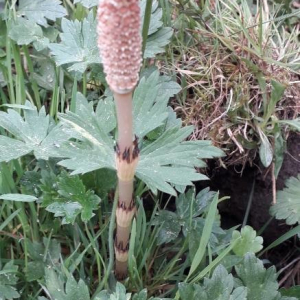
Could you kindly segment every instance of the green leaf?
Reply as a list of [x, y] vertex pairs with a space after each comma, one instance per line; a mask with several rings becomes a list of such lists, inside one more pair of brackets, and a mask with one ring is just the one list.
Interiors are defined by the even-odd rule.
[[232, 242], [234, 242], [237, 240], [233, 249], [234, 253], [239, 256], [243, 256], [248, 252], [256, 253], [260, 251], [263, 247], [263, 238], [259, 236], [256, 236], [256, 231], [250, 226], [246, 226], [241, 229], [241, 232], [234, 230], [232, 236]]
[[1, 11], [0, 14], [0, 19], [1, 19], [0, 22], [0, 48], [5, 47], [6, 43], [7, 35], [7, 22], [1, 18]]
[[58, 28], [57, 30], [56, 27], [50, 26], [52, 27], [45, 27], [47, 28], [43, 27], [42, 30], [43, 28], [43, 33], [45, 37], [49, 39], [50, 43], [51, 42], [57, 41], [56, 40], [59, 34]]
[[60, 260], [61, 256], [61, 249], [60, 245], [57, 240], [53, 239], [49, 240], [50, 239], [44, 237], [42, 242], [32, 242], [27, 239], [26, 242], [28, 250], [29, 256], [32, 261], [29, 262], [26, 271], [26, 279], [30, 282], [43, 278], [45, 273], [45, 268], [51, 266], [55, 266], [59, 265]]
[[165, 52], [165, 46], [168, 45], [173, 34], [173, 29], [169, 27], [166, 27], [161, 29], [149, 37], [148, 37], [144, 54], [144, 58], [150, 58], [155, 57], [156, 54]]
[[15, 41], [19, 45], [28, 45], [33, 42], [34, 47], [39, 51], [42, 50], [47, 47], [49, 43], [49, 39], [45, 37], [44, 36], [43, 32], [40, 26], [35, 23], [34, 21], [28, 20], [24, 18], [17, 18], [15, 22], [13, 23], [11, 28], [9, 32], [9, 37]]
[[0, 199], [5, 200], [21, 202], [33, 202], [37, 200], [37, 198], [33, 196], [29, 195], [17, 194], [2, 194], [4, 195], [0, 195]]
[[60, 149], [60, 154], [69, 159], [62, 160], [59, 164], [69, 169], [74, 170], [72, 174], [86, 173], [92, 171], [103, 168], [115, 169], [115, 161], [114, 144], [113, 140], [108, 134], [116, 125], [116, 121], [114, 109], [114, 105], [111, 98], [108, 98], [104, 101], [99, 101], [96, 111], [95, 113], [93, 109], [92, 103], [89, 104], [82, 94], [77, 93], [75, 113], [69, 111], [67, 114], [61, 114], [60, 118], [65, 128], [68, 128], [81, 142], [70, 142]]
[[290, 229], [285, 233], [282, 235], [269, 245], [263, 249], [263, 251], [259, 254], [261, 255], [266, 252], [276, 247], [292, 237], [299, 234], [300, 230], [300, 225], [297, 226]]
[[157, 238], [157, 245], [161, 245], [161, 244], [170, 242], [174, 240], [178, 237], [181, 227], [179, 220], [176, 214], [170, 211], [165, 210], [161, 210], [163, 211], [160, 211], [158, 217], [155, 218], [152, 224], [155, 225], [160, 225], [160, 230], [158, 231]]
[[38, 193], [40, 189], [40, 192], [41, 196], [40, 197], [42, 204], [43, 208], [50, 204], [57, 201], [58, 195], [57, 188], [58, 182], [58, 178], [51, 169], [48, 170], [42, 170], [41, 173], [41, 177], [40, 182], [38, 185]]
[[279, 123], [288, 125], [293, 128], [297, 130], [298, 131], [300, 131], [300, 118], [292, 120], [280, 120]]
[[[9, 161], [13, 159], [16, 159], [31, 152], [31, 148], [24, 143], [20, 141], [9, 138], [5, 136], [0, 136], [0, 160], [1, 162], [5, 161]], [[1, 119], [0, 122], [1, 124]]]
[[1, 106], [7, 107], [10, 108], [20, 109], [31, 110], [35, 110], [35, 108], [34, 107], [30, 107], [25, 105], [19, 104], [2, 104]]
[[[134, 97], [134, 110], [135, 114], [134, 125], [141, 141], [141, 145], [145, 144], [141, 151], [139, 163], [136, 172], [136, 176], [146, 183], [149, 188], [155, 193], [159, 190], [170, 194], [177, 195], [172, 185], [186, 186], [192, 185], [192, 181], [207, 179], [207, 177], [196, 172], [195, 167], [204, 167], [205, 163], [201, 159], [213, 158], [224, 155], [222, 151], [212, 146], [209, 141], [184, 141], [193, 132], [193, 127], [189, 126], [181, 128], [181, 122], [177, 122], [173, 125], [169, 124], [155, 141], [142, 140], [144, 135], [161, 126], [168, 116], [167, 107], [167, 101], [177, 88], [166, 76], [159, 78], [156, 71], [149, 75], [149, 79], [142, 79]], [[114, 143], [110, 133], [116, 128], [116, 123], [113, 102], [109, 96], [105, 101], [100, 101], [95, 113], [92, 105], [79, 93], [77, 96], [75, 113], [71, 112], [60, 115], [61, 122], [66, 129], [76, 135], [77, 142], [71, 141], [60, 148], [60, 157], [67, 157], [58, 164], [73, 170], [72, 174], [86, 173], [102, 168], [115, 169]], [[147, 114], [149, 110], [155, 118]], [[165, 115], [159, 112], [166, 111]], [[151, 124], [147, 121], [151, 118]]]
[[111, 292], [109, 292], [105, 290], [101, 291], [95, 298], [95, 300], [128, 300], [131, 298], [131, 294], [130, 293], [126, 293], [126, 288], [119, 282], [117, 282], [115, 291]]
[[81, 278], [78, 282], [70, 275], [65, 283], [65, 281], [62, 278], [58, 277], [57, 273], [52, 269], [45, 268], [45, 275], [46, 287], [47, 291], [52, 298], [58, 300], [72, 300], [76, 299], [85, 300], [90, 300], [89, 291], [87, 286]]
[[70, 223], [74, 224], [76, 218], [80, 213], [82, 209], [82, 207], [78, 202], [64, 203], [55, 202], [47, 206], [46, 210], [52, 213], [54, 213], [54, 217], [63, 217], [62, 222], [62, 224], [70, 224]]
[[300, 173], [297, 177], [292, 177], [288, 179], [285, 184], [287, 186], [284, 190], [277, 192], [277, 202], [270, 209], [270, 213], [278, 219], [281, 220], [285, 220], [288, 225], [293, 225], [297, 223], [300, 224]]
[[[97, 193], [101, 199], [104, 199], [109, 197], [109, 193], [113, 190], [114, 190], [117, 185], [117, 181], [118, 181], [116, 172], [114, 170], [108, 169], [99, 169], [95, 174], [96, 183], [97, 187]], [[87, 174], [88, 175], [92, 173]]]
[[[192, 216], [195, 216], [195, 196], [195, 189], [196, 188], [192, 187], [185, 193], [179, 195], [176, 199], [176, 212], [178, 216], [179, 219], [185, 222], [189, 223], [191, 214], [192, 212]], [[191, 212], [191, 205], [193, 205], [193, 209]]]
[[[158, 1], [154, 0], [152, 4], [151, 18], [149, 27], [148, 36], [146, 47], [144, 55], [144, 58], [150, 58], [155, 57], [156, 54], [165, 52], [165, 46], [169, 43], [171, 38], [173, 34], [173, 29], [169, 27], [163, 27], [162, 17], [163, 13], [161, 8], [158, 7]], [[143, 23], [146, 3], [146, 0], [141, 0], [140, 3], [142, 15], [142, 25]]]
[[234, 255], [227, 255], [221, 262], [224, 267], [228, 270], [230, 270], [236, 265], [242, 262], [243, 258], [243, 257], [238, 256]]
[[247, 300], [247, 289], [243, 287], [238, 287], [234, 290], [234, 279], [232, 275], [227, 272], [225, 268], [220, 264], [214, 271], [211, 278], [204, 278], [204, 282], [202, 286], [195, 284], [179, 284], [179, 291], [181, 300], [198, 299], [209, 300]]
[[277, 178], [283, 162], [285, 150], [286, 150], [286, 142], [282, 136], [281, 130], [279, 130], [275, 135], [274, 155], [275, 161], [275, 171], [274, 169], [275, 177]]
[[165, 76], [160, 76], [157, 69], [148, 76], [142, 77], [134, 93], [133, 102], [134, 108], [133, 112], [134, 118], [134, 127], [136, 135], [140, 138], [142, 138], [150, 132], [164, 124], [164, 122], [168, 117], [168, 111], [167, 107], [169, 98], [176, 94], [181, 90], [180, 86], [169, 77]]
[[[188, 237], [190, 252], [190, 257], [192, 260], [199, 246], [199, 242], [203, 233], [205, 223], [205, 219], [199, 217], [199, 206], [197, 206], [195, 198], [195, 189], [191, 188], [185, 193], [176, 198], [176, 212], [173, 212], [165, 210], [161, 210], [158, 215], [154, 220], [152, 224], [160, 227], [157, 234], [158, 240], [158, 245], [176, 240], [182, 228], [184, 237]], [[218, 236], [224, 236], [225, 232], [214, 222], [212, 231], [209, 242], [211, 247], [214, 248], [219, 244]], [[205, 193], [213, 200], [215, 193], [213, 192], [209, 192], [208, 188], [198, 194], [201, 198], [205, 199]], [[203, 211], [202, 208], [200, 213]]]
[[140, 160], [136, 170], [136, 176], [146, 183], [149, 188], [155, 193], [159, 190], [172, 195], [176, 195], [175, 191], [170, 184], [176, 184], [185, 186], [192, 185], [192, 181], [205, 180], [208, 178], [201, 174], [197, 173], [194, 167], [203, 167], [204, 165], [200, 159], [221, 155], [221, 151], [215, 148], [208, 141], [183, 141], [192, 133], [193, 128], [189, 126], [182, 128], [177, 126], [167, 130], [156, 140], [141, 150]]
[[4, 78], [3, 74], [0, 69], [0, 87], [5, 87], [6, 86], [6, 82]]
[[39, 86], [49, 91], [53, 91], [53, 90], [55, 86], [56, 76], [55, 67], [51, 61], [49, 60], [43, 60], [40, 65], [39, 69], [36, 69], [34, 73], [32, 74], [32, 78], [36, 81]]
[[287, 289], [280, 289], [280, 292], [283, 296], [296, 297], [295, 300], [298, 299], [300, 299], [300, 285], [296, 286], [294, 286]]
[[180, 283], [178, 285], [179, 295], [180, 293], [180, 299], [183, 300], [197, 299], [206, 300], [211, 300], [207, 298], [207, 294], [204, 289], [200, 285], [196, 284]]
[[[26, 278], [28, 282], [30, 282], [38, 280], [44, 277], [44, 269], [46, 266], [44, 262], [42, 261], [33, 261], [28, 263], [26, 271]], [[42, 253], [41, 255], [43, 255]]]
[[272, 89], [270, 102], [268, 106], [268, 110], [270, 110], [273, 112], [277, 103], [282, 97], [286, 88], [287, 87], [283, 85], [279, 82], [272, 80], [271, 81]]
[[217, 192], [212, 191], [211, 192], [209, 187], [200, 191], [196, 196], [194, 206], [194, 212], [193, 216], [195, 217], [198, 216], [205, 211], [206, 211], [209, 206], [213, 200], [216, 193]]
[[110, 295], [108, 291], [106, 290], [99, 292], [95, 298], [95, 300], [110, 300]]
[[[163, 25], [162, 19], [163, 13], [162, 9], [158, 7], [158, 2], [157, 0], [153, 0], [152, 3], [151, 15], [148, 33], [148, 35], [150, 35], [158, 31]], [[142, 18], [142, 24], [144, 23], [145, 11], [147, 1], [143, 0], [141, 0], [140, 3], [141, 12]]]
[[217, 210], [218, 200], [218, 194], [216, 194], [211, 204], [206, 218], [202, 236], [201, 237], [199, 244], [199, 246], [192, 261], [190, 270], [188, 276], [188, 278], [192, 275], [197, 268], [201, 262], [205, 254], [207, 245], [209, 241], [212, 230]]
[[39, 159], [43, 159], [47, 160], [50, 156], [60, 157], [59, 152], [60, 144], [66, 141], [70, 138], [70, 135], [65, 128], [64, 132], [59, 124], [55, 126], [51, 121], [49, 115], [46, 115], [45, 108], [43, 106], [39, 112], [38, 112], [35, 106], [28, 101], [26, 101], [25, 106], [29, 108], [24, 110], [24, 118], [13, 109], [8, 109], [7, 113], [0, 111], [0, 126], [7, 130], [10, 133], [15, 136], [16, 140], [5, 136], [0, 136], [0, 162], [7, 161], [18, 158], [33, 151], [36, 158]]
[[18, 279], [15, 274], [16, 272], [17, 274], [18, 267], [14, 265], [14, 264], [12, 260], [5, 265], [4, 266], [0, 272], [0, 299], [3, 300], [7, 300], [19, 298], [20, 296], [15, 287], [17, 283]]
[[[197, 217], [198, 218], [193, 219], [191, 223], [192, 224], [185, 223], [183, 228], [184, 228], [183, 232], [185, 236], [188, 236], [189, 248], [190, 259], [193, 260], [199, 247], [199, 241], [200, 241], [203, 234], [203, 232], [205, 224], [205, 219]], [[226, 232], [222, 230], [218, 225], [216, 221], [215, 221], [213, 225], [212, 231], [209, 238], [209, 245], [213, 251], [214, 250], [215, 250], [220, 243], [220, 237], [224, 236]]]
[[95, 63], [100, 63], [100, 57], [97, 45], [96, 20], [93, 15], [92, 10], [87, 17], [83, 21], [79, 22], [78, 20], [72, 21], [66, 19], [62, 19], [62, 32], [60, 35], [61, 43], [57, 44], [53, 43], [49, 45], [49, 47], [57, 65], [69, 65], [68, 70], [71, 71], [76, 71], [80, 73], [84, 73], [88, 66]]
[[75, 5], [76, 3], [80, 3], [83, 6], [87, 8], [90, 8], [98, 5], [99, 0], [74, 0]]
[[218, 266], [223, 259], [228, 256], [228, 254], [232, 251], [233, 245], [234, 244], [231, 244], [220, 252], [217, 257], [213, 260], [200, 272], [190, 281], [193, 283], [194, 283], [202, 279], [205, 275], [209, 273], [217, 266]]
[[239, 287], [234, 290], [233, 291], [234, 285], [233, 275], [227, 273], [226, 269], [220, 264], [214, 271], [211, 279], [204, 278], [204, 285], [207, 292], [208, 298], [210, 300], [214, 299], [219, 300], [230, 300], [237, 299], [244, 300], [249, 299], [245, 296], [247, 296], [247, 290], [243, 287]]
[[139, 292], [140, 293], [134, 295], [132, 299], [133, 300], [147, 300], [147, 289], [143, 289], [143, 290]]
[[65, 171], [59, 176], [58, 187], [58, 192], [61, 198], [57, 199], [58, 201], [51, 204], [47, 206], [46, 210], [55, 214], [56, 217], [63, 217], [62, 223], [65, 224], [74, 223], [77, 215], [81, 214], [81, 218], [84, 223], [91, 219], [94, 215], [93, 210], [98, 209], [98, 205], [100, 202], [100, 198], [91, 191], [87, 191], [79, 176], [69, 176]]
[[245, 255], [243, 262], [235, 267], [235, 270], [240, 280], [240, 285], [245, 286], [248, 292], [247, 299], [264, 300], [274, 300], [278, 294], [278, 284], [276, 280], [277, 276], [275, 271], [275, 267], [272, 267], [266, 270], [263, 265], [262, 261], [256, 258], [254, 254], [249, 253]]
[[18, 9], [17, 14], [19, 16], [24, 16], [30, 20], [40, 25], [48, 27], [47, 20], [54, 21], [59, 18], [61, 18], [67, 14], [66, 9], [61, 5], [61, 1], [57, 0], [34, 0], [36, 1], [28, 0], [20, 0]]
[[259, 132], [261, 140], [261, 144], [259, 148], [259, 153], [260, 159], [265, 168], [269, 167], [272, 162], [273, 158], [273, 150], [271, 145], [268, 139], [264, 133], [260, 130], [259, 131]]

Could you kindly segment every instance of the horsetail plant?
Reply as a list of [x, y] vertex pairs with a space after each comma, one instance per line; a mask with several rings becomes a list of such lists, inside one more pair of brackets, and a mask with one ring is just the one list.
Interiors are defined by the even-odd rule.
[[101, 55], [107, 82], [113, 92], [116, 106], [118, 126], [118, 140], [115, 149], [116, 165], [118, 180], [118, 206], [116, 212], [117, 227], [115, 239], [115, 254], [116, 260], [115, 269], [116, 277], [120, 279], [125, 278], [127, 274], [127, 268], [129, 241], [131, 223], [136, 210], [135, 206], [133, 185], [135, 172], [139, 157], [138, 138], [133, 134], [132, 97], [133, 91], [139, 79], [139, 74], [142, 58], [142, 40], [140, 32], [140, 9], [138, 0], [122, 0], [118, 1], [110, 0], [102, 0], [98, 7], [98, 45]]

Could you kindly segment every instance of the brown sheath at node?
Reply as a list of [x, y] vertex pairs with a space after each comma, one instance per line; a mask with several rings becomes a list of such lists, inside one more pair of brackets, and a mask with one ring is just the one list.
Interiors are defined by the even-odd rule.
[[136, 207], [133, 199], [128, 206], [127, 206], [125, 201], [119, 200], [117, 209], [116, 213], [116, 217], [118, 226], [123, 227], [129, 227], [131, 224], [133, 217], [136, 212]]
[[127, 148], [126, 147], [122, 154], [118, 145], [118, 143], [115, 147], [116, 159], [116, 165], [118, 178], [123, 181], [129, 181], [133, 180], [137, 164], [138, 164], [139, 156], [139, 150], [137, 137], [136, 137], [132, 144], [132, 146]]
[[123, 242], [117, 242], [117, 239], [115, 239], [115, 248], [116, 260], [120, 262], [126, 262], [128, 259], [129, 243], [125, 244], [127, 245], [125, 247]]

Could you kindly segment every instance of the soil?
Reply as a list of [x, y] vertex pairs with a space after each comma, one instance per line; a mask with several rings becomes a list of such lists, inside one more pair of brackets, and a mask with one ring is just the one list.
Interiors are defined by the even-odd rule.
[[[223, 228], [229, 228], [238, 224], [242, 224], [244, 218], [254, 181], [255, 183], [252, 206], [249, 215], [248, 222], [254, 229], [259, 230], [270, 218], [269, 209], [272, 204], [272, 183], [270, 170], [261, 172], [257, 166], [251, 168], [247, 167], [244, 169], [242, 175], [238, 172], [237, 166], [226, 169], [220, 168], [211, 173], [209, 185], [212, 190], [219, 190], [221, 196], [230, 196], [229, 200], [223, 202], [219, 207], [222, 216]], [[283, 165], [280, 171], [276, 184], [278, 190], [284, 189], [286, 179], [292, 176], [297, 176], [300, 172], [300, 134], [292, 133], [287, 142], [287, 150], [285, 154]], [[283, 223], [285, 222], [273, 220], [264, 233], [265, 246], [269, 244], [288, 230], [290, 228]]]
[[[227, 169], [214, 169], [213, 173], [209, 176], [211, 179], [209, 185], [212, 190], [220, 190], [220, 196], [230, 196], [230, 199], [219, 205], [220, 213], [221, 211], [222, 228], [229, 228], [233, 226], [242, 224], [244, 218], [254, 181], [255, 183], [252, 203], [247, 224], [251, 226], [258, 231], [267, 223], [270, 218], [269, 210], [272, 203], [272, 185], [271, 172], [267, 170], [262, 173], [257, 166], [252, 168], [246, 167], [241, 176], [236, 167], [231, 167]], [[285, 186], [285, 181], [292, 176], [297, 176], [300, 172], [300, 134], [292, 133], [287, 141], [287, 150], [285, 154], [283, 164], [276, 182], [277, 190], [282, 190]], [[299, 258], [300, 240], [298, 236], [295, 237], [274, 248], [264, 255], [278, 270], [286, 266], [292, 261]], [[264, 248], [292, 228], [286, 225], [284, 221], [273, 220], [268, 226], [262, 235], [264, 239]], [[279, 279], [283, 281], [281, 285], [287, 287], [295, 284], [295, 272], [300, 272], [300, 266], [296, 267], [292, 263], [287, 271], [291, 271], [293, 275], [283, 276], [287, 273], [283, 272]], [[207, 186], [207, 183], [200, 183], [199, 189]]]

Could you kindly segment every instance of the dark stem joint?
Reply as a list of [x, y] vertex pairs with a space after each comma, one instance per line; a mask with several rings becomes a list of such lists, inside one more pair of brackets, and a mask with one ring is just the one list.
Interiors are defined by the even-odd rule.
[[124, 248], [124, 244], [123, 241], [118, 242], [116, 238], [115, 240], [115, 246], [118, 251], [123, 252], [128, 252], [129, 248], [129, 242], [125, 244], [127, 245]]
[[135, 138], [133, 142], [133, 146], [131, 147], [125, 148], [125, 149], [122, 154], [121, 152], [118, 143], [114, 146], [114, 148], [116, 155], [124, 161], [125, 161], [129, 164], [130, 163], [139, 156], [140, 151], [138, 146], [138, 142], [139, 138], [135, 135]]
[[133, 197], [129, 204], [127, 208], [126, 203], [126, 202], [119, 199], [118, 204], [118, 208], [122, 208], [120, 209], [127, 211], [132, 211], [135, 207], [135, 201]]

